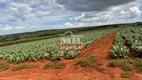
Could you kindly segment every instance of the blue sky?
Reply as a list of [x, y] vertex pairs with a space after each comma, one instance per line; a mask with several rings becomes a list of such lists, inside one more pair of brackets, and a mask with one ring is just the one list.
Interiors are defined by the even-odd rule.
[[142, 21], [142, 0], [116, 0], [0, 0], [0, 35], [18, 33], [36, 31], [40, 30], [55, 29], [69, 28], [74, 27], [72, 28], [78, 27], [91, 26], [104, 25], [108, 24], [125, 23], [129, 23], [133, 22]]

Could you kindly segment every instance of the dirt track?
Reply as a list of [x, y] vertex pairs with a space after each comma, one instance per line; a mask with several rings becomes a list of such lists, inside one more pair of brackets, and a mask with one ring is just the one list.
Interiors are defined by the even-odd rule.
[[[93, 54], [96, 54], [97, 56], [97, 61], [99, 62], [103, 62], [103, 65], [99, 66], [97, 71], [96, 67], [95, 69], [91, 68], [82, 68], [76, 69], [74, 66], [75, 60], [63, 60], [62, 62], [66, 63], [65, 64], [65, 66], [59, 69], [50, 69], [46, 70], [42, 68], [44, 64], [48, 62], [48, 61], [29, 62], [26, 62], [26, 64], [39, 64], [40, 66], [36, 68], [31, 69], [27, 69], [14, 72], [10, 70], [4, 71], [5, 72], [0, 72], [0, 80], [140, 80], [142, 79], [142, 75], [138, 74], [134, 74], [131, 78], [127, 79], [124, 79], [120, 77], [120, 75], [123, 71], [121, 69], [117, 68], [111, 68], [107, 67], [108, 62], [111, 60], [109, 56], [110, 56], [110, 50], [112, 46], [117, 32], [111, 33], [113, 34], [108, 35], [97, 42], [95, 43], [91, 46], [83, 51], [79, 57], [84, 57], [84, 58], [88, 57]], [[99, 69], [103, 69], [103, 72], [98, 71]]]

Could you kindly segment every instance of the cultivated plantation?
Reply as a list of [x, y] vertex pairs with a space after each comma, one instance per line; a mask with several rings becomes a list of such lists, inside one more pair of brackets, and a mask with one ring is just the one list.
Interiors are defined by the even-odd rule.
[[[138, 57], [142, 57], [142, 28], [140, 27], [134, 27], [136, 28], [132, 27], [128, 27], [128, 28], [123, 29], [118, 32], [116, 37], [115, 39], [115, 43], [112, 49], [112, 55], [117, 58], [119, 57], [128, 58], [129, 58], [128, 55], [129, 51], [134, 53], [133, 54], [133, 55]], [[130, 48], [127, 48], [128, 47]]]
[[[29, 61], [46, 60], [52, 59], [55, 60], [60, 60], [65, 56], [69, 59], [74, 58], [81, 53], [79, 52], [81, 51], [64, 51], [60, 50], [58, 46], [61, 42], [61, 37], [58, 37], [56, 38], [47, 39], [43, 40], [37, 41], [25, 43], [20, 44], [16, 45], [8, 46], [4, 47], [0, 47], [0, 58], [2, 59], [6, 59], [8, 62], [13, 63], [20, 63], [25, 61]], [[94, 30], [86, 31], [78, 33], [76, 34], [78, 35], [82, 35], [84, 36], [81, 40], [85, 46], [86, 48], [90, 46], [92, 44], [108, 34], [117, 30], [117, 28], [112, 29]], [[64, 37], [66, 37], [65, 35]]]
[[[11, 78], [15, 79], [20, 79], [22, 75], [23, 78], [27, 77], [32, 79], [34, 78], [38, 80], [44, 77], [45, 79], [54, 80], [62, 80], [70, 78], [72, 78], [75, 80], [92, 80], [96, 79], [101, 80], [107, 80], [105, 79], [112, 80], [132, 80], [137, 79], [135, 80], [140, 80], [142, 79], [141, 75], [142, 71], [142, 58], [141, 60], [142, 54], [142, 29], [140, 25], [133, 25], [128, 24], [126, 25], [119, 25], [111, 26], [100, 28], [83, 30], [79, 32], [75, 32], [74, 35], [79, 35], [84, 36], [79, 40], [83, 43], [79, 43], [85, 46], [84, 47], [84, 48], [80, 50], [61, 50], [58, 46], [62, 43], [61, 39], [70, 37], [70, 34], [57, 36], [58, 37], [53, 37], [51, 38], [34, 41], [23, 43], [4, 46], [0, 47], [0, 71], [1, 71], [0, 75], [5, 73], [3, 72], [8, 71], [11, 76], [4, 76], [6, 77], [4, 78], [10, 77], [20, 73], [20, 76], [14, 77]], [[31, 75], [26, 72], [35, 73], [33, 74], [35, 75]], [[36, 75], [40, 75], [39, 77], [35, 76]]]

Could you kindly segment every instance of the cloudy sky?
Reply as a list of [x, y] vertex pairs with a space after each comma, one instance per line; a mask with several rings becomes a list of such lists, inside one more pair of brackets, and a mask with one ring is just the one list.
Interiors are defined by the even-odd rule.
[[142, 0], [0, 0], [0, 35], [7, 34], [17, 33], [35, 31], [39, 30], [52, 29], [57, 29], [74, 27], [93, 26], [110, 24], [123, 23], [129, 23], [133, 22], [142, 21]]

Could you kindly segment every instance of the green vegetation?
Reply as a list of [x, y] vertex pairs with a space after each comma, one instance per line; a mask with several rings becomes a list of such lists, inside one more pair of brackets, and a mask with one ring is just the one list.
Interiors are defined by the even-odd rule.
[[4, 71], [8, 69], [9, 69], [9, 64], [8, 63], [4, 63], [0, 62], [0, 72]]
[[65, 65], [64, 63], [55, 62], [54, 60], [54, 62], [50, 62], [46, 64], [45, 64], [43, 68], [45, 69], [54, 68], [52, 69], [57, 69]]
[[96, 61], [95, 60], [95, 56], [91, 56], [90, 58], [86, 59], [82, 58], [76, 59], [76, 61], [75, 66], [79, 66], [83, 67], [94, 66]]
[[132, 72], [127, 72], [129, 71], [122, 73], [121, 76], [123, 78], [130, 78], [132, 76]]
[[109, 62], [108, 66], [111, 67], [117, 67], [121, 68], [125, 71], [131, 71], [135, 70], [139, 73], [142, 73], [142, 59], [138, 58], [136, 59], [130, 59], [120, 60], [116, 60]]
[[[121, 31], [117, 33], [115, 40], [115, 42], [111, 50], [112, 54], [113, 57], [118, 58], [128, 58], [127, 54], [130, 52], [128, 51], [130, 50], [126, 49], [125, 45], [124, 41], [125, 42], [121, 36], [120, 32], [121, 34]], [[123, 29], [122, 28], [122, 30], [123, 30]]]
[[[11, 44], [17, 44], [17, 41], [19, 43], [26, 42], [34, 40], [37, 40], [47, 38], [56, 37], [60, 35], [58, 34], [62, 34], [66, 32], [67, 31], [71, 31], [75, 33], [76, 32], [87, 30], [91, 29], [95, 29], [96, 28], [91, 28], [85, 27], [87, 28], [79, 28], [73, 29], [75, 28], [65, 29], [58, 29], [54, 30], [56, 29], [50, 30], [46, 30], [34, 32], [22, 33], [18, 34], [14, 34], [8, 35], [0, 36], [0, 42], [6, 42], [8, 43], [3, 43], [3, 45], [6, 44], [4, 45], [8, 45], [9, 41]], [[10, 42], [13, 41], [13, 43]], [[2, 47], [2, 44], [1, 45]]]
[[133, 65], [129, 64], [124, 64], [122, 67], [123, 70], [128, 71], [132, 71], [133, 67]]
[[[80, 51], [63, 51], [59, 49], [59, 45], [61, 41], [61, 37], [55, 37], [57, 38], [53, 38], [42, 40], [31, 42], [24, 43], [10, 46], [0, 47], [0, 59], [6, 59], [8, 62], [13, 63], [20, 63], [26, 61], [32, 61], [43, 60], [47, 60], [51, 58], [54, 60], [62, 60], [62, 58], [66, 56], [68, 59], [72, 59], [79, 55]], [[85, 46], [85, 47], [89, 47], [87, 46], [90, 45], [97, 41], [101, 38], [119, 29], [117, 28], [106, 28], [102, 29], [90, 30], [87, 31], [76, 33], [76, 35], [82, 35], [85, 37], [81, 38], [81, 43], [82, 41]], [[64, 37], [69, 37], [67, 36], [61, 36]], [[87, 36], [90, 35], [92, 36]]]
[[120, 67], [122, 64], [121, 60], [117, 60], [109, 62], [108, 66], [111, 67]]
[[28, 64], [29, 65], [23, 64], [21, 65], [20, 65], [12, 67], [12, 71], [18, 71], [19, 70], [32, 68], [37, 67], [36, 65], [32, 65]]
[[[113, 28], [113, 26], [111, 25], [105, 25], [107, 26], [103, 26], [99, 27], [101, 26], [95, 27], [97, 26], [93, 27], [94, 26], [88, 27], [76, 28], [62, 29], [45, 30], [41, 31], [34, 32], [30, 32], [17, 34], [13, 34], [0, 36], [0, 47], [5, 46], [16, 44], [18, 44], [28, 42], [35, 41], [39, 40], [52, 38], [57, 37], [59, 37], [59, 34], [62, 34], [68, 31], [73, 31], [71, 32], [76, 33], [78, 32], [92, 30], [96, 29], [100, 29], [107, 28], [105, 29], [109, 28]], [[130, 24], [125, 24], [128, 25]], [[115, 26], [114, 28], [116, 28]]]
[[142, 74], [142, 59], [138, 58], [135, 60], [135, 67], [137, 72], [141, 74]]
[[126, 42], [126, 43], [130, 45], [132, 50], [133, 50], [134, 53], [135, 51], [135, 56], [137, 56], [142, 57], [142, 28], [140, 27], [134, 27], [136, 28], [130, 27], [132, 28], [127, 28], [121, 31], [121, 35], [124, 39]]
[[103, 65], [103, 62], [98, 62], [97, 65]]
[[112, 52], [112, 56], [116, 57], [117, 58], [122, 58], [120, 57], [127, 58], [129, 57], [127, 55], [129, 52], [123, 44], [117, 43], [113, 46], [113, 47], [111, 51]]
[[103, 72], [105, 69], [106, 68], [98, 67], [95, 69], [100, 72]]
[[128, 58], [128, 54], [129, 52], [128, 53], [129, 50], [125, 48], [127, 47], [124, 46], [130, 46], [130, 51], [131, 49], [133, 51], [135, 56], [138, 57], [142, 57], [142, 28], [140, 27], [128, 27], [123, 29], [117, 34], [116, 38], [115, 43], [111, 51], [113, 56], [117, 58], [121, 57]]

